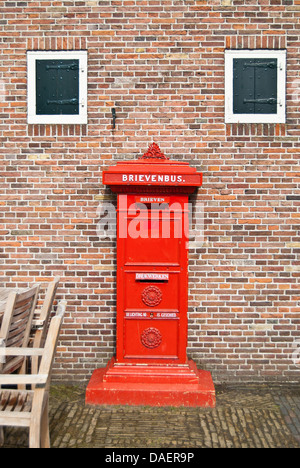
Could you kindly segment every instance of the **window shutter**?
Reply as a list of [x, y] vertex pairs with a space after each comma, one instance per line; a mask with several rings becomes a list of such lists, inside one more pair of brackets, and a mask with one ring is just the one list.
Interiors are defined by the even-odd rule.
[[36, 60], [36, 115], [79, 115], [79, 60]]
[[242, 58], [233, 60], [233, 114], [277, 114], [277, 58], [266, 58], [256, 59]]

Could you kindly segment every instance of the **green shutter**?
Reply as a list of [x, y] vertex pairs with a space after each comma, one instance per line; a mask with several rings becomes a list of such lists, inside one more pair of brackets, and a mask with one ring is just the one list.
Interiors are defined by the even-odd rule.
[[244, 58], [233, 60], [233, 114], [277, 114], [277, 59], [249, 59]]
[[36, 115], [79, 115], [79, 60], [36, 60]]

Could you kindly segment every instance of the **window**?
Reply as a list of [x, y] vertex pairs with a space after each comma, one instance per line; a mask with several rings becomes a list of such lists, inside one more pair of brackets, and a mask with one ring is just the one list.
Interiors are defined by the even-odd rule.
[[286, 81], [286, 51], [280, 50], [229, 50], [225, 52], [225, 123], [285, 123], [286, 116], [285, 107]]
[[87, 123], [87, 51], [76, 51], [56, 52], [49, 51], [45, 52], [27, 52], [28, 72], [28, 124], [83, 124]]

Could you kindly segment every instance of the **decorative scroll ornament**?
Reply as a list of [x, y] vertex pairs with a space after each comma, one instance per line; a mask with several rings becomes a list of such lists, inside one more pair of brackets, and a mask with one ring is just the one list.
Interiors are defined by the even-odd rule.
[[154, 286], [150, 286], [146, 288], [145, 288], [143, 292], [142, 293], [142, 300], [147, 306], [152, 307], [159, 305], [162, 299], [162, 292], [158, 287]]
[[150, 349], [154, 349], [158, 347], [161, 344], [162, 340], [162, 336], [159, 330], [155, 328], [146, 328], [141, 335], [141, 341], [144, 346]]
[[170, 159], [166, 157], [162, 152], [160, 148], [156, 143], [152, 143], [149, 147], [147, 152], [143, 155], [141, 159], [158, 159], [167, 160]]

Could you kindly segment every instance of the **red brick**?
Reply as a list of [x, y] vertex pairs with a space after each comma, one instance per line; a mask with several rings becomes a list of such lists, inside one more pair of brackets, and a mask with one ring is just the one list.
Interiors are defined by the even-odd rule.
[[[109, 196], [101, 184], [101, 170], [115, 161], [140, 156], [154, 140], [170, 158], [188, 161], [204, 173], [204, 183], [196, 198], [204, 204], [205, 231], [203, 249], [190, 253], [190, 315], [189, 356], [212, 371], [215, 382], [261, 380], [294, 381], [293, 346], [300, 333], [300, 312], [296, 290], [300, 275], [298, 223], [299, 213], [299, 108], [294, 98], [294, 81], [299, 75], [299, 2], [289, 6], [285, 0], [253, 2], [211, 0], [181, 2], [170, 0], [163, 5], [157, 1], [119, 0], [102, 6], [100, 2], [66, 2], [32, 1], [20, 8], [4, 1], [0, 15], [3, 22], [1, 31], [0, 104], [2, 119], [0, 126], [0, 240], [1, 284], [22, 285], [40, 281], [45, 285], [57, 273], [63, 278], [58, 297], [68, 299], [68, 308], [55, 366], [55, 379], [87, 380], [95, 367], [105, 366], [115, 350], [115, 243], [98, 240], [96, 232], [97, 205]], [[287, 124], [224, 124], [224, 50], [230, 48], [287, 48]], [[82, 50], [88, 50], [88, 125], [26, 125], [26, 50]], [[111, 107], [117, 110], [116, 130], [112, 130]]]

